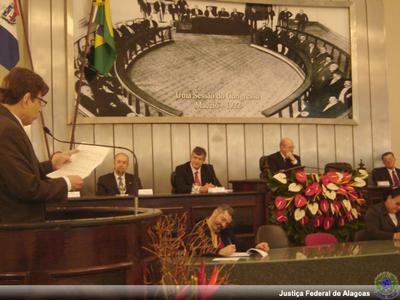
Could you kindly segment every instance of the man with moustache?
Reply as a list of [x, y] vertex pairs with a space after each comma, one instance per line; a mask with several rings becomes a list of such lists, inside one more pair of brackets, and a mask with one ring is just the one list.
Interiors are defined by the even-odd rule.
[[[226, 204], [222, 204], [215, 209], [209, 217], [196, 224], [189, 236], [189, 241], [196, 249], [196, 253], [202, 256], [227, 256], [231, 255], [237, 251], [247, 251], [241, 245], [239, 240], [236, 239], [230, 226], [232, 222], [234, 212], [233, 208]], [[254, 247], [264, 251], [269, 251], [269, 245], [265, 242], [261, 242]]]

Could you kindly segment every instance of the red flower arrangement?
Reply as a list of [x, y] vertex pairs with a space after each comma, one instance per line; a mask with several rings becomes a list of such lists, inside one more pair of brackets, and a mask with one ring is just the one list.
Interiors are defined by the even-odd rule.
[[360, 227], [359, 218], [362, 206], [366, 204], [360, 191], [366, 184], [365, 179], [368, 175], [366, 171], [362, 170], [352, 173], [329, 172], [323, 175], [313, 174], [308, 174], [301, 170], [294, 173], [288, 176], [283, 173], [279, 173], [269, 178], [267, 184], [272, 194], [274, 200], [271, 204], [271, 215], [272, 222], [279, 224], [285, 229], [292, 241], [300, 244], [304, 242], [304, 238], [307, 234], [321, 231], [333, 233], [340, 241], [346, 241], [351, 239], [355, 231], [359, 230]]

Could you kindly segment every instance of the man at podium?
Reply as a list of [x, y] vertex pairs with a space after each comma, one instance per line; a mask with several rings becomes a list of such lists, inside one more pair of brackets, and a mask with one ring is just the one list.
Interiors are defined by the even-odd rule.
[[44, 221], [45, 202], [66, 200], [68, 190], [80, 190], [83, 185], [82, 177], [73, 175], [55, 179], [46, 179], [46, 174], [58, 169], [69, 160], [71, 156], [76, 150], [55, 153], [49, 161], [39, 163], [29, 138], [23, 127], [29, 125], [38, 117], [41, 110], [47, 103], [42, 97], [47, 94], [49, 89], [47, 85], [39, 75], [27, 69], [18, 67], [12, 69], [3, 80], [0, 89], [0, 223]]

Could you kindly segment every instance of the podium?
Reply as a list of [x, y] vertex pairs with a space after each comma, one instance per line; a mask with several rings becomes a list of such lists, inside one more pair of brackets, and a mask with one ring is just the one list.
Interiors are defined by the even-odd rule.
[[137, 215], [132, 207], [65, 207], [47, 212], [47, 221], [36, 223], [30, 223], [0, 224], [0, 242], [2, 246], [0, 258], [0, 284], [27, 284], [31, 285], [44, 284], [68, 285], [73, 284], [85, 285], [124, 284], [144, 284], [144, 267], [143, 263], [145, 238], [147, 227], [161, 215], [161, 211], [156, 209], [139, 208]]

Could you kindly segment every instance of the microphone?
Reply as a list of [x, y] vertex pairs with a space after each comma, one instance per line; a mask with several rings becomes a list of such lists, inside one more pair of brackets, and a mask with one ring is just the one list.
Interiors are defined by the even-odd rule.
[[[134, 167], [134, 171], [135, 175], [139, 178], [138, 169], [138, 161], [136, 156], [134, 152], [128, 148], [119, 146], [115, 146], [100, 144], [89, 143], [81, 142], [77, 142], [75, 140], [73, 144], [81, 145], [96, 146], [109, 148], [116, 149], [122, 149], [127, 151], [132, 154], [135, 161]], [[61, 143], [71, 144], [70, 143], [69, 141], [61, 140], [57, 138], [53, 135], [48, 127], [44, 126], [43, 128], [44, 132], [50, 136], [55, 140]]]

